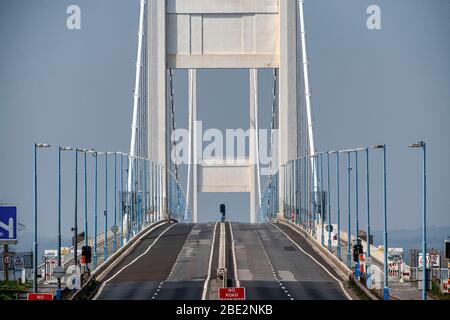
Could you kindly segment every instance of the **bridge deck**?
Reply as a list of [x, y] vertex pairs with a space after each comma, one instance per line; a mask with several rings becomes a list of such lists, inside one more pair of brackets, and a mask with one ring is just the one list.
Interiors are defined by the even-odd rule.
[[[167, 224], [158, 228], [148, 235], [105, 276], [96, 298], [109, 300], [122, 299], [128, 300], [145, 299], [182, 300], [198, 300], [209, 297], [208, 276], [215, 279], [218, 257], [217, 240], [220, 230], [214, 222], [207, 224]], [[231, 223], [227, 233], [228, 238], [233, 232], [237, 275], [241, 286], [246, 288], [246, 300], [321, 299], [347, 299], [340, 285], [337, 274], [331, 268], [300, 236], [287, 226], [267, 224], [260, 225], [237, 223]], [[234, 280], [234, 259], [228, 259], [229, 277]], [[228, 255], [233, 252], [228, 247]], [[233, 241], [227, 241], [229, 247]], [[304, 251], [300, 250], [298, 244]]]
[[[339, 283], [334, 279], [308, 255], [298, 249], [295, 245], [280, 229], [286, 233], [309, 254], [328, 269], [332, 270], [297, 233], [290, 233], [290, 228], [281, 225], [279, 230], [275, 225], [266, 224], [257, 225], [232, 223], [233, 231], [235, 236], [237, 265], [239, 277], [242, 286], [246, 288], [247, 299], [253, 300], [266, 299], [280, 299], [305, 300], [314, 299], [347, 299], [340, 287]], [[339, 279], [336, 273], [331, 271], [334, 276]]]

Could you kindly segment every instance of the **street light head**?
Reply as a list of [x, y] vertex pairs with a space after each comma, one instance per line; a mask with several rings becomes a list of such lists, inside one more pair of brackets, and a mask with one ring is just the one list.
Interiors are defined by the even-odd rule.
[[371, 148], [374, 149], [384, 149], [385, 147], [385, 145], [384, 145], [378, 144], [380, 145], [372, 145]]
[[52, 146], [48, 144], [39, 143], [35, 143], [36, 147], [41, 148], [48, 148]]
[[61, 146], [59, 147], [61, 151], [69, 151], [74, 150], [70, 147], [66, 146]]
[[423, 148], [425, 146], [425, 142], [424, 141], [420, 141], [414, 144], [409, 145], [410, 148]]

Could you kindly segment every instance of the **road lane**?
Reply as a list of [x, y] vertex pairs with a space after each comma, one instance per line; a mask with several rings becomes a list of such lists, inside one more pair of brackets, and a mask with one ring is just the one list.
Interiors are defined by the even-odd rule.
[[[234, 233], [238, 274], [241, 285], [246, 288], [246, 298], [250, 300], [269, 299], [289, 299], [310, 300], [329, 299], [335, 300], [347, 299], [338, 282], [310, 257], [295, 246], [287, 236], [271, 224], [252, 225], [248, 224], [232, 223]], [[308, 254], [314, 250], [305, 242], [299, 242], [302, 249], [306, 247]], [[322, 260], [316, 260], [328, 268], [330, 267]], [[294, 237], [295, 241], [299, 240]]]
[[166, 300], [201, 300], [206, 279], [208, 275], [208, 270], [214, 231], [216, 223], [209, 223], [207, 224], [199, 224], [195, 225], [186, 240], [185, 244], [177, 258], [176, 262], [167, 279], [162, 284], [157, 299]]
[[234, 236], [235, 246], [235, 252], [237, 268], [237, 273], [241, 288], [245, 287], [247, 300], [284, 300], [289, 298], [284, 292], [275, 277], [275, 272], [271, 269], [273, 268], [259, 239], [255, 230], [256, 225], [237, 223], [231, 223]]
[[159, 286], [167, 279], [176, 260], [185, 243], [185, 241], [192, 229], [194, 225], [182, 224], [176, 224], [174, 225], [165, 225], [158, 228], [145, 237], [141, 241], [127, 257], [126, 257], [105, 276], [101, 292], [96, 298], [100, 300], [142, 300], [151, 299], [158, 295]]
[[[334, 269], [309, 245], [303, 237], [287, 226], [277, 224], [278, 229], [272, 225], [261, 225], [258, 232], [271, 260], [278, 271], [280, 279], [295, 300], [346, 300], [347, 296], [343, 291], [340, 283], [341, 279]], [[302, 250], [299, 250], [296, 244], [300, 246]]]

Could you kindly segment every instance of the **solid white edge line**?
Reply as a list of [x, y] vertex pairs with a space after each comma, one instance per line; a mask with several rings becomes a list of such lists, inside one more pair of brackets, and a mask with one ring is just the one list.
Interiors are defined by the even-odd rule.
[[240, 282], [238, 276], [237, 264], [235, 250], [234, 236], [231, 222], [229, 222], [231, 238], [232, 248], [233, 259], [234, 269], [235, 282], [237, 287], [240, 287]]
[[208, 284], [210, 280], [211, 274], [211, 268], [213, 255], [215, 242], [215, 238], [217, 226], [218, 223], [216, 221], [214, 228], [213, 236], [212, 241], [211, 249], [210, 253], [210, 257], [208, 267], [208, 273], [207, 278], [204, 283], [202, 295], [202, 300], [206, 300], [206, 296], [208, 287]]
[[110, 278], [103, 282], [100, 288], [92, 300], [96, 300], [98, 297], [102, 292], [106, 284], [113, 279], [120, 273], [125, 269], [136, 262], [138, 260], [149, 252], [149, 251], [164, 234], [169, 230], [177, 224], [172, 224], [174, 225], [170, 226], [159, 235], [146, 250], [146, 251], [137, 257], [132, 261], [123, 267], [112, 276]]
[[341, 288], [341, 289], [347, 298], [349, 300], [353, 300], [351, 296], [347, 293], [342, 282], [342, 281], [337, 278], [324, 266], [316, 260], [313, 256], [308, 253], [302, 248], [290, 237], [282, 230], [277, 226], [275, 224], [271, 224], [285, 235], [293, 244], [297, 246], [297, 248], [310, 258], [324, 270], [336, 281], [338, 282]]

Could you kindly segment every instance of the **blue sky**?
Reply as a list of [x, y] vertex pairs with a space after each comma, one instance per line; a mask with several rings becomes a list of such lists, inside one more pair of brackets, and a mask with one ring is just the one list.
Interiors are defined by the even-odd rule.
[[[393, 229], [414, 229], [420, 226], [421, 194], [420, 153], [407, 149], [407, 145], [420, 139], [427, 141], [429, 153], [429, 225], [450, 226], [448, 193], [450, 146], [448, 138], [450, 134], [450, 40], [450, 2], [446, 0], [370, 0], [349, 0], [345, 1], [309, 0], [305, 5], [316, 143], [318, 150], [325, 150], [384, 143], [388, 146], [388, 188], [389, 226]], [[32, 149], [35, 140], [58, 145], [92, 147], [98, 150], [127, 151], [129, 146], [135, 59], [137, 42], [138, 1], [102, 0], [42, 0], [38, 1], [2, 0], [0, 4], [0, 169], [0, 201], [18, 205], [21, 220], [30, 232], [32, 225], [33, 166]], [[226, 71], [204, 70], [199, 73], [199, 118], [204, 121], [204, 128], [248, 128], [248, 72], [243, 70]], [[41, 236], [56, 236], [56, 148], [39, 153], [39, 204]], [[201, 194], [199, 218], [204, 221], [217, 219], [218, 203], [227, 203], [230, 218], [248, 222], [249, 203], [247, 194]], [[64, 159], [63, 194], [64, 234], [69, 236], [73, 210], [73, 155], [66, 154]], [[382, 227], [381, 154], [374, 153], [372, 160], [373, 177], [372, 186], [373, 229]], [[185, 71], [176, 71], [175, 78], [177, 122], [178, 127], [187, 127], [187, 77]], [[263, 71], [260, 80], [261, 124], [268, 127], [270, 115], [271, 71]], [[372, 4], [380, 5], [382, 15], [382, 30], [368, 30], [366, 26], [366, 8]], [[66, 8], [73, 3], [82, 9], [82, 30], [66, 29]], [[363, 217], [364, 197], [360, 209]], [[345, 189], [342, 194], [344, 207]]]

